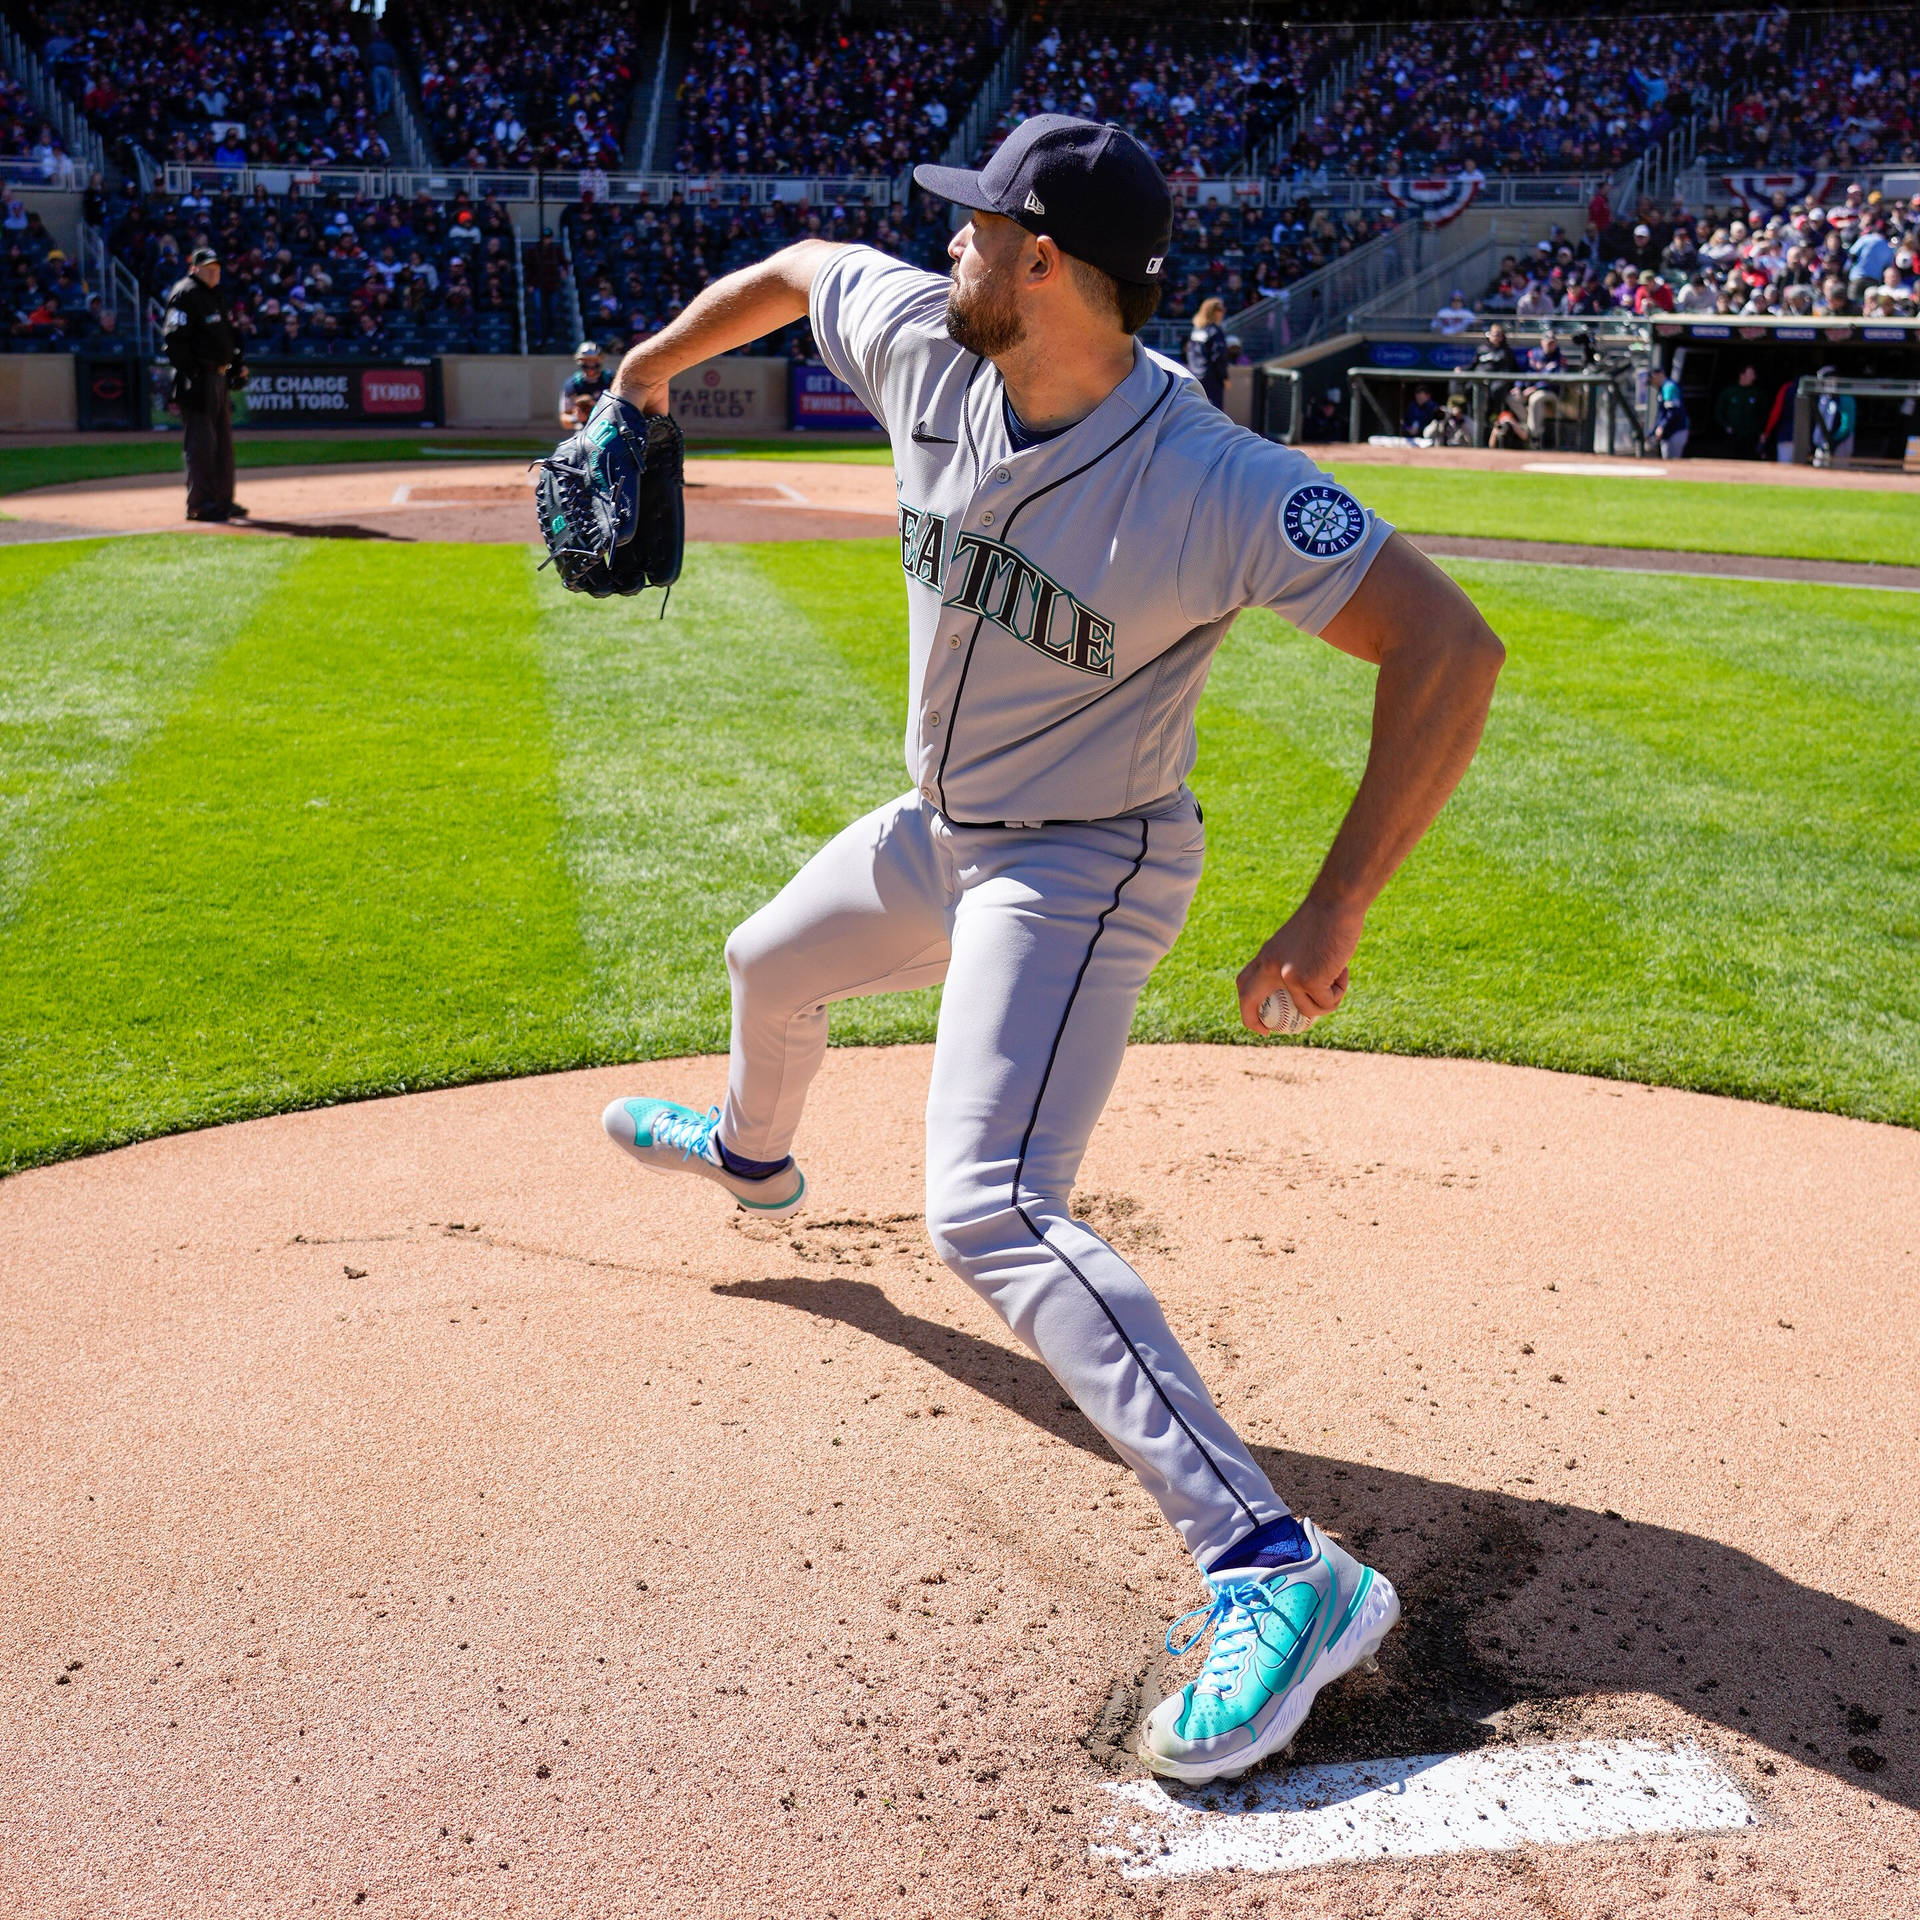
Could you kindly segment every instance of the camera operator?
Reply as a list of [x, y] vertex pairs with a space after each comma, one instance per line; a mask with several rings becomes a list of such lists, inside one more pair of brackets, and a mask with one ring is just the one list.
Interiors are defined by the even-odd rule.
[[219, 292], [221, 262], [211, 247], [193, 252], [188, 273], [167, 290], [163, 338], [166, 355], [174, 370], [173, 399], [182, 416], [189, 521], [222, 522], [247, 518], [247, 510], [234, 501], [234, 460], [229, 393], [247, 384], [238, 341]]

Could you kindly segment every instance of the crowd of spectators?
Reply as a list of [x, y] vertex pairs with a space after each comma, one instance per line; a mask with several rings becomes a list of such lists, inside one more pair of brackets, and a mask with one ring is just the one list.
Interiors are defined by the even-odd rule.
[[28, 210], [17, 194], [8, 193], [0, 202], [0, 327], [4, 328], [6, 350], [18, 352], [60, 352], [84, 347], [100, 351], [123, 351], [127, 336], [120, 332], [115, 314], [104, 308], [100, 290], [89, 286], [78, 263], [55, 241], [38, 212]]
[[1511, 315], [1526, 321], [1674, 313], [1725, 316], [1910, 318], [1920, 302], [1920, 194], [1902, 204], [1856, 183], [1825, 206], [1776, 195], [1771, 205], [1659, 210], [1644, 200], [1634, 220], [1598, 220], [1579, 251], [1563, 234], [1541, 243], [1529, 260], [1507, 255], [1492, 284], [1471, 308], [1460, 289], [1433, 320], [1442, 333], [1466, 332], [1479, 314]]
[[1837, 14], [1790, 22], [1783, 16], [1766, 16], [1722, 47], [1716, 83], [1729, 103], [1704, 134], [1700, 153], [1708, 160], [1754, 170], [1807, 166], [1841, 170], [1862, 164], [1920, 164], [1920, 13], [1909, 7], [1869, 15]]
[[42, 180], [51, 187], [72, 187], [76, 182], [76, 168], [61, 139], [33, 104], [22, 85], [0, 67], [0, 159], [23, 159], [33, 162]]
[[988, 140], [993, 147], [1024, 119], [1039, 113], [1059, 112], [1124, 126], [1145, 144], [1171, 178], [1217, 177], [1236, 165], [1298, 107], [1327, 64], [1333, 37], [1324, 29], [1260, 30], [1210, 46], [1205, 29], [1184, 23], [1155, 31], [1049, 25], [1032, 44], [1019, 84]]
[[427, 130], [442, 163], [475, 168], [531, 167], [536, 162], [564, 169], [620, 167], [639, 65], [633, 6], [592, 6], [575, 10], [501, 6], [453, 12], [417, 4], [405, 14]]
[[[607, 207], [588, 204], [568, 210], [565, 218], [585, 332], [614, 355], [666, 325], [709, 279], [755, 260], [798, 239], [811, 236], [869, 244], [937, 271], [946, 272], [951, 228], [947, 205], [921, 193], [905, 208], [812, 207], [783, 203], [744, 208], [690, 204], [678, 193], [669, 204]], [[812, 357], [803, 322], [751, 350]]]
[[382, 165], [389, 159], [364, 52], [349, 29], [353, 18], [344, 0], [308, 0], [259, 12], [152, 11], [129, 0], [101, 0], [83, 10], [53, 12], [41, 21], [43, 55], [53, 76], [116, 152], [137, 144], [154, 159], [234, 166], [341, 164]]
[[1387, 213], [1357, 209], [1335, 214], [1304, 199], [1279, 210], [1190, 206], [1177, 211], [1167, 263], [1160, 317], [1178, 320], [1190, 319], [1206, 297], [1221, 297], [1229, 314], [1278, 292], [1389, 230], [1395, 222]]
[[1391, 30], [1333, 103], [1301, 131], [1287, 162], [1350, 173], [1392, 176], [1477, 164], [1489, 172], [1574, 172], [1610, 169], [1664, 137], [1677, 118], [1711, 102], [1719, 34], [1712, 17], [1422, 22]]
[[699, 22], [679, 92], [681, 138], [675, 163], [681, 172], [834, 176], [897, 172], [912, 162], [938, 158], [992, 63], [1000, 29], [997, 16], [973, 18], [939, 34], [915, 24], [856, 29], [837, 19], [766, 21], [742, 9], [722, 18]]
[[513, 231], [508, 213], [495, 197], [435, 199], [422, 192], [411, 201], [277, 198], [258, 190], [249, 197], [228, 193], [133, 200], [110, 222], [110, 245], [132, 268], [144, 293], [158, 297], [182, 274], [195, 247], [216, 249], [223, 264], [222, 290], [246, 356], [394, 356], [515, 350], [521, 342]]

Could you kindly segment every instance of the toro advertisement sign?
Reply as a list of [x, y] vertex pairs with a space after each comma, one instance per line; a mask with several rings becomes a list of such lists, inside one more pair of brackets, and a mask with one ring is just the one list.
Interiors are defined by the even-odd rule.
[[248, 387], [232, 397], [235, 426], [296, 426], [355, 425], [370, 422], [400, 425], [437, 424], [441, 415], [438, 369], [434, 361], [377, 362], [268, 359], [250, 363]]
[[245, 391], [234, 395], [234, 426], [358, 426], [367, 419], [402, 426], [431, 426], [440, 420], [440, 369], [430, 361], [308, 361], [304, 359], [265, 359], [251, 363]]

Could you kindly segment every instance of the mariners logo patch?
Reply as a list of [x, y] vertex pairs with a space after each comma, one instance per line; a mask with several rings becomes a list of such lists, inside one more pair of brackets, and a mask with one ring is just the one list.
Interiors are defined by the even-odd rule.
[[1345, 490], [1325, 481], [1298, 486], [1286, 499], [1280, 511], [1280, 525], [1288, 541], [1300, 553], [1312, 559], [1331, 559], [1349, 551], [1361, 541], [1367, 531], [1367, 511]]

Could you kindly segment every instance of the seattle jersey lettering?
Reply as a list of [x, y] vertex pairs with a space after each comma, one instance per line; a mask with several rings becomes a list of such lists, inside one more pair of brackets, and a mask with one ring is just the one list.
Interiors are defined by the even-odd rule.
[[912, 576], [937, 590], [943, 578], [946, 523], [944, 516], [912, 507], [902, 502], [899, 511], [903, 568]]
[[1081, 672], [1111, 679], [1113, 673], [1114, 623], [1081, 603], [1011, 546], [968, 532], [955, 541], [944, 604], [978, 614], [1045, 656]]

